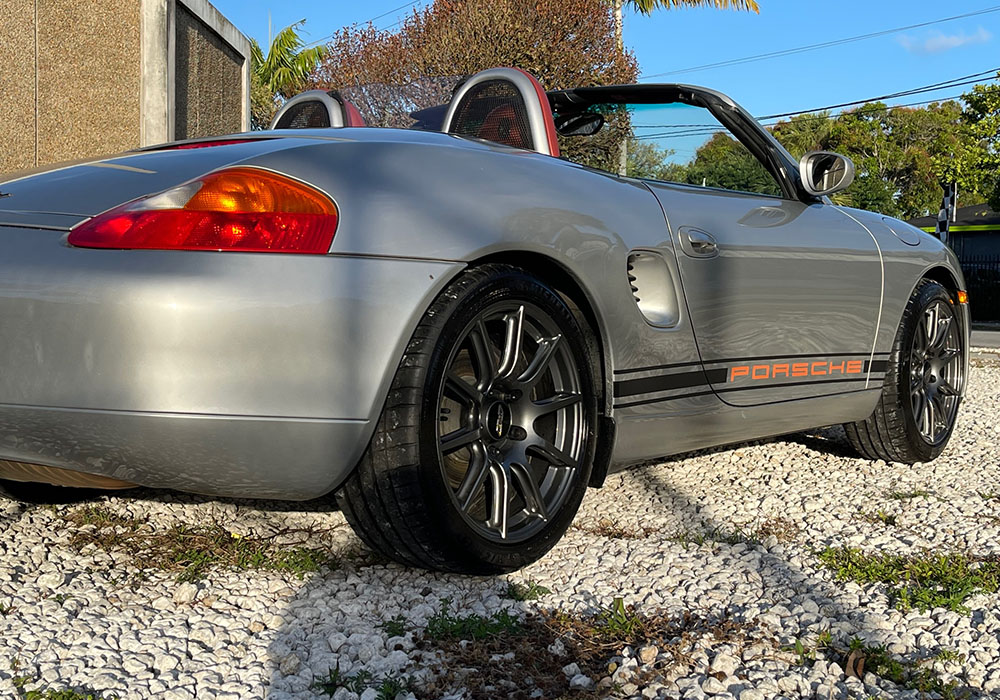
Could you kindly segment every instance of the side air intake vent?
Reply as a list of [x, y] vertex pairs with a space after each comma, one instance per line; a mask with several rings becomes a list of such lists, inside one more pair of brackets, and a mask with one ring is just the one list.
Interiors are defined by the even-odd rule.
[[672, 327], [678, 323], [680, 313], [676, 290], [669, 267], [661, 255], [650, 251], [633, 251], [627, 258], [627, 276], [633, 297], [641, 313], [650, 324], [661, 327]]

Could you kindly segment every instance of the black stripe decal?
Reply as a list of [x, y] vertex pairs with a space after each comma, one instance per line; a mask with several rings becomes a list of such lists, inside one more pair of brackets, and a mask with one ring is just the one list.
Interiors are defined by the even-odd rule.
[[669, 375], [661, 375], [614, 382], [614, 398], [701, 386], [710, 383], [722, 383], [726, 382], [727, 372], [726, 368], [706, 371], [700, 370]]
[[789, 382], [778, 384], [764, 384], [742, 387], [733, 387], [716, 389], [716, 393], [725, 393], [741, 391], [748, 391], [768, 389], [779, 389], [789, 387], [823, 384], [834, 384], [854, 382], [866, 382], [866, 377], [859, 378], [816, 380]]
[[888, 365], [888, 360], [875, 360], [866, 362], [864, 370], [866, 373], [870, 371], [873, 372], [879, 372], [883, 373], [887, 371]]
[[[863, 352], [861, 353], [847, 353], [825, 354], [821, 353], [780, 355], [739, 358], [706, 360], [704, 364], [737, 363], [747, 363], [756, 361], [804, 358], [810, 358], [835, 359], [841, 357], [871, 357], [872, 352]], [[699, 362], [685, 362], [681, 363], [615, 370], [614, 375], [637, 373], [641, 372], [663, 370], [693, 366], [698, 366]], [[889, 352], [875, 352], [874, 356], [888, 356]]]
[[712, 395], [716, 392], [709, 390], [678, 395], [633, 401], [625, 403], [615, 403], [613, 408], [618, 409], [663, 402], [702, 396], [708, 395]]

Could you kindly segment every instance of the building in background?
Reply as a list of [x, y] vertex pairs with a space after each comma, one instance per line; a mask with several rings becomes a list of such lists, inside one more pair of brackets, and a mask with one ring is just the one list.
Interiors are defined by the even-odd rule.
[[[949, 243], [961, 263], [968, 289], [973, 320], [979, 322], [1000, 322], [1000, 213], [992, 211], [986, 204], [958, 208], [955, 220], [949, 227]], [[910, 220], [911, 224], [933, 234], [937, 224], [937, 216], [928, 216]]]
[[4, 107], [4, 118], [0, 120], [0, 173], [67, 160], [84, 158], [179, 139], [249, 130], [249, 93], [250, 41], [205, 0], [0, 0], [0, 98]]

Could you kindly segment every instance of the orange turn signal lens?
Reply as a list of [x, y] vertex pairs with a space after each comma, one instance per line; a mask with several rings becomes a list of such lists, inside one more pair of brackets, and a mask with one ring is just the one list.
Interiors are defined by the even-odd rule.
[[963, 290], [959, 290], [957, 293], [958, 302], [961, 304], [968, 304], [968, 295], [967, 291]]

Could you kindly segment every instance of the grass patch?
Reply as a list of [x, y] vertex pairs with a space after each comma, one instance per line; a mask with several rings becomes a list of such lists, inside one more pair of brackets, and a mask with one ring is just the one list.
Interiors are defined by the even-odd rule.
[[931, 496], [931, 492], [921, 489], [915, 489], [917, 490], [905, 491], [896, 491], [890, 492], [887, 496], [889, 499], [898, 501], [929, 497]]
[[951, 700], [959, 697], [957, 683], [953, 681], [946, 682], [931, 668], [919, 662], [898, 660], [892, 657], [883, 646], [867, 646], [859, 638], [851, 639], [846, 663], [848, 675], [860, 677], [869, 672], [891, 681], [901, 687], [925, 693], [936, 693], [945, 700]]
[[19, 658], [12, 656], [9, 660], [9, 666], [13, 675], [11, 679], [20, 700], [119, 700], [119, 696], [112, 694], [105, 694], [89, 689], [57, 689], [47, 688], [27, 690], [26, 686], [35, 681], [34, 677], [21, 674], [21, 663]]
[[379, 678], [374, 677], [370, 672], [363, 670], [354, 674], [345, 674], [341, 672], [338, 663], [337, 667], [329, 670], [327, 678], [316, 681], [312, 684], [312, 688], [331, 697], [340, 689], [344, 688], [350, 692], [360, 695], [370, 688], [376, 690], [376, 700], [394, 700], [399, 693], [410, 692], [412, 685], [409, 677], [388, 674]]
[[[724, 618], [708, 619], [689, 613], [676, 618], [660, 613], [643, 614], [617, 597], [609, 605], [591, 614], [577, 614], [558, 611], [543, 611], [525, 616], [515, 628], [502, 625], [493, 629], [493, 634], [474, 641], [469, 637], [424, 635], [416, 640], [419, 648], [437, 654], [439, 659], [433, 676], [421, 682], [420, 695], [428, 697], [439, 697], [463, 687], [466, 700], [494, 700], [498, 698], [573, 698], [577, 700], [593, 700], [621, 695], [620, 689], [606, 683], [588, 690], [572, 689], [562, 667], [571, 662], [578, 664], [582, 672], [595, 682], [612, 674], [609, 664], [624, 646], [640, 647], [653, 644], [659, 651], [656, 661], [633, 678], [633, 682], [642, 685], [665, 680], [676, 665], [689, 662], [693, 642], [706, 636], [741, 649], [756, 626]], [[456, 617], [448, 611], [446, 617]]]
[[305, 541], [313, 532], [308, 530], [286, 530], [268, 537], [245, 536], [232, 532], [216, 522], [204, 525], [175, 525], [164, 531], [154, 530], [146, 520], [115, 513], [102, 506], [91, 505], [71, 511], [62, 517], [76, 526], [91, 526], [80, 529], [73, 534], [69, 544], [78, 552], [93, 547], [106, 551], [126, 553], [138, 569], [156, 569], [175, 573], [178, 581], [191, 581], [202, 579], [211, 568], [222, 567], [243, 570], [264, 570], [288, 573], [301, 577], [322, 568], [335, 566], [339, 560], [327, 550], [299, 545], [279, 544], [277, 538], [299, 533]]
[[799, 526], [793, 521], [787, 518], [775, 516], [755, 524], [735, 525], [730, 528], [716, 526], [710, 530], [693, 532], [685, 531], [676, 535], [671, 539], [686, 546], [690, 544], [700, 546], [708, 542], [715, 542], [733, 545], [739, 544], [754, 545], [761, 545], [769, 538], [773, 536], [777, 542], [783, 544], [793, 541], [800, 531]]
[[381, 626], [388, 636], [393, 637], [403, 636], [407, 629], [407, 621], [404, 615], [398, 614], [392, 618], [383, 622]]
[[603, 517], [598, 520], [597, 525], [581, 525], [576, 528], [589, 534], [611, 539], [645, 539], [657, 532], [657, 528], [643, 526], [639, 527], [632, 527], [624, 525], [619, 520]]
[[428, 619], [424, 634], [429, 638], [435, 640], [480, 640], [503, 634], [517, 636], [521, 631], [520, 621], [505, 610], [498, 611], [488, 616], [474, 614], [458, 615], [450, 612], [451, 600], [443, 597], [438, 613]]
[[995, 558], [979, 558], [956, 554], [927, 554], [920, 556], [885, 554], [867, 554], [856, 548], [828, 548], [819, 553], [819, 559], [825, 567], [835, 572], [836, 578], [841, 581], [852, 581], [862, 584], [880, 583], [889, 585], [890, 603], [902, 611], [913, 609], [925, 611], [935, 607], [944, 607], [955, 612], [969, 613], [963, 602], [978, 592], [995, 593], [1000, 585], [1000, 562]]
[[521, 602], [535, 600], [551, 593], [550, 589], [530, 580], [524, 583], [514, 582], [509, 582], [504, 593], [505, 598]]
[[869, 512], [864, 512], [860, 514], [860, 519], [866, 522], [874, 524], [880, 523], [889, 526], [897, 526], [898, 515], [888, 513], [882, 509], [877, 510], [879, 511]]

